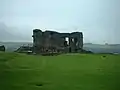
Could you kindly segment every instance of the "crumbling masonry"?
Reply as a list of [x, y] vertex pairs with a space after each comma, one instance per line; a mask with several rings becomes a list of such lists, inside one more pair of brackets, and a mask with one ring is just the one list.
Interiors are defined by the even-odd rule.
[[[52, 51], [53, 52], [67, 52], [65, 53], [70, 52], [77, 52], [81, 50], [82, 50], [83, 46], [83, 36], [82, 32], [78, 32], [66, 33], [61, 33], [53, 31], [48, 31], [42, 32], [42, 31], [38, 29], [34, 29], [33, 32], [33, 37], [32, 35], [33, 39], [33, 46], [34, 50], [32, 50], [36, 53], [48, 52]], [[65, 39], [68, 38], [68, 40]]]

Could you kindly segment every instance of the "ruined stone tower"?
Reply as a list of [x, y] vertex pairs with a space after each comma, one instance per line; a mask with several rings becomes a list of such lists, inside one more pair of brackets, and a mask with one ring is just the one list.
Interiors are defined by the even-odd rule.
[[[38, 53], [43, 52], [49, 51], [51, 50], [56, 51], [71, 52], [76, 52], [81, 49], [83, 48], [83, 36], [82, 32], [78, 32], [66, 33], [61, 33], [53, 31], [48, 31], [42, 32], [42, 31], [38, 29], [34, 29], [33, 32], [33, 37], [32, 35], [33, 39], [33, 42], [34, 52]], [[66, 41], [66, 38], [68, 38], [68, 41]]]

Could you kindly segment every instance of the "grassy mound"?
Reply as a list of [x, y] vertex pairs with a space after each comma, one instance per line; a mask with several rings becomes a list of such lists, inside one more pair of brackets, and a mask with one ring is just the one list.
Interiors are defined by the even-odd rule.
[[116, 55], [90, 54], [70, 54], [55, 56], [40, 56], [34, 55], [36, 56], [22, 54], [12, 53], [4, 53], [0, 52], [0, 90], [120, 90], [120, 85], [119, 87], [120, 81], [120, 55]]

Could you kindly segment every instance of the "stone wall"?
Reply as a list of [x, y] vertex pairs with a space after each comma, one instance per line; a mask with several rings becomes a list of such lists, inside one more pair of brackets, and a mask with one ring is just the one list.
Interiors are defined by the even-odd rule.
[[[42, 31], [38, 29], [34, 29], [36, 30], [33, 30], [33, 42], [34, 52], [42, 52], [43, 48], [45, 52], [46, 49], [47, 51], [51, 49], [49, 48], [55, 48], [56, 50], [60, 49], [64, 49], [64, 52], [77, 52], [78, 49], [82, 49], [83, 47], [83, 36], [82, 32], [78, 32], [66, 33], [61, 33], [52, 31], [48, 31], [42, 32]], [[68, 41], [65, 41], [66, 36], [68, 38], [69, 38], [69, 44], [67, 44]]]

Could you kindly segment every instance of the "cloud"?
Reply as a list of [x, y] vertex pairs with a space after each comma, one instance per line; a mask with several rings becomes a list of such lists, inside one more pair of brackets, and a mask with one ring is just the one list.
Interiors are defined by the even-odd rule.
[[[31, 35], [26, 32], [22, 32], [25, 31], [25, 30], [29, 31], [25, 28], [20, 28], [22, 29], [14, 27], [9, 27], [4, 24], [5, 23], [0, 23], [0, 41], [18, 41], [16, 42], [23, 41], [32, 41], [32, 36], [31, 38], [32, 34], [31, 32]], [[22, 31], [22, 30], [23, 30], [24, 31]]]

